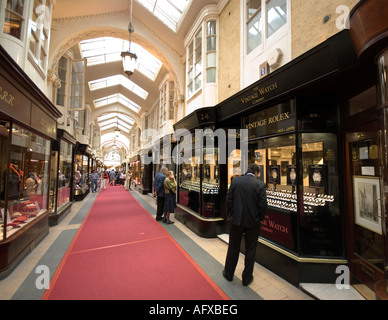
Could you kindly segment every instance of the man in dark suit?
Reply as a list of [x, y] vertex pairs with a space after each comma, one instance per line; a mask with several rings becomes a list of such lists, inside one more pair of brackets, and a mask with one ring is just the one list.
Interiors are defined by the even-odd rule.
[[164, 187], [164, 181], [166, 177], [166, 172], [167, 174], [168, 170], [164, 165], [156, 175], [154, 181], [154, 191], [157, 197], [157, 207], [156, 220], [158, 221], [163, 220], [163, 212], [165, 196]]
[[266, 184], [257, 179], [260, 172], [259, 166], [251, 163], [245, 176], [235, 177], [232, 181], [226, 197], [229, 214], [230, 225], [229, 244], [223, 275], [228, 281], [232, 281], [238, 260], [239, 256], [241, 242], [243, 235], [245, 240], [245, 267], [242, 276], [242, 282], [244, 286], [248, 286], [253, 280], [253, 272], [256, 250], [260, 228], [260, 223], [264, 218], [267, 206], [266, 189]]

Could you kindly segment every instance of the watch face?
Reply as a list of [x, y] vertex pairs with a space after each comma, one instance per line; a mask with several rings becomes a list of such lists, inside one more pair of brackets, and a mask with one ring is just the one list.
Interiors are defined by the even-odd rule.
[[296, 184], [297, 174], [296, 170], [296, 166], [294, 165], [289, 165], [288, 168], [287, 181], [287, 185], [295, 186]]
[[326, 169], [324, 165], [311, 165], [309, 168], [309, 186], [313, 188], [324, 188], [325, 186], [325, 177]]
[[275, 166], [271, 166], [269, 172], [269, 179], [268, 179], [270, 183], [276, 184], [280, 184], [280, 166], [276, 165]]

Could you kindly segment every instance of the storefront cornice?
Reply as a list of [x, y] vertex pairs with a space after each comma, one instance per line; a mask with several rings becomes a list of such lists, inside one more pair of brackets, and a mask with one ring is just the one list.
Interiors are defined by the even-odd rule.
[[204, 107], [194, 111], [176, 123], [174, 125], [174, 130], [183, 129], [190, 131], [196, 129], [203, 128], [216, 125], [218, 121], [217, 112], [216, 107]]
[[289, 63], [222, 102], [216, 106], [220, 122], [227, 120], [235, 116], [239, 116], [255, 110], [255, 111], [268, 106], [274, 103], [299, 94], [309, 94], [309, 87], [316, 89], [319, 82], [325, 83], [325, 91], [337, 91], [340, 89], [335, 87], [336, 81], [331, 82], [326, 80], [334, 77], [339, 73], [356, 67], [357, 63], [357, 58], [347, 29], [338, 33], [321, 44], [295, 59]]
[[27, 75], [22, 69], [11, 57], [0, 44], [0, 70], [3, 70], [4, 74], [7, 74], [8, 76], [7, 80], [17, 89], [24, 95], [28, 94], [30, 96], [28, 98], [39, 107], [44, 107], [45, 111], [49, 111], [49, 116], [55, 120], [55, 121], [63, 115], [56, 107], [48, 98], [36, 85]]

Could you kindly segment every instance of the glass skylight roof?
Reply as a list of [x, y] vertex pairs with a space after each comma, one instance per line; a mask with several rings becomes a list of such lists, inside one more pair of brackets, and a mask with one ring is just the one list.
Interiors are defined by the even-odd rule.
[[184, 11], [188, 5], [190, 1], [188, 0], [142, 0], [138, 2], [151, 12], [171, 29], [176, 32], [181, 18]]
[[97, 120], [99, 123], [105, 121], [112, 119], [116, 119], [116, 117], [119, 117], [119, 119], [123, 120], [132, 126], [135, 122], [132, 118], [126, 115], [119, 113], [107, 113], [109, 114], [105, 114], [99, 117], [98, 118]]
[[94, 101], [95, 107], [97, 108], [105, 106], [111, 104], [119, 103], [124, 106], [136, 112], [137, 113], [140, 111], [141, 107], [127, 98], [121, 94], [115, 94], [113, 95], [95, 100]]
[[[128, 51], [130, 41], [117, 38], [105, 37], [82, 41], [80, 44], [82, 56], [87, 59], [87, 65], [92, 66], [107, 63], [121, 61], [121, 52]], [[137, 56], [136, 69], [153, 81], [155, 80], [162, 66], [162, 63], [150, 53], [138, 44], [131, 42], [131, 52], [136, 53]]]
[[89, 87], [91, 91], [93, 91], [113, 86], [120, 85], [124, 86], [124, 87], [133, 92], [145, 100], [146, 100], [148, 96], [148, 92], [146, 91], [126, 77], [122, 75], [115, 75], [117, 76], [113, 76], [96, 80], [92, 81], [89, 82]]

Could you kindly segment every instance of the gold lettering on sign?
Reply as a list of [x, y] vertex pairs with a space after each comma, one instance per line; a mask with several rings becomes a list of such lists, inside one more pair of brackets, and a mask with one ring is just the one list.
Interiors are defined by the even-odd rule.
[[272, 124], [289, 119], [290, 119], [290, 112], [286, 112], [284, 113], [267, 118], [269, 119], [264, 119], [250, 123], [245, 126], [246, 129], [252, 129], [268, 125], [268, 124]]
[[2, 89], [4, 88], [0, 87], [0, 100], [4, 101], [7, 104], [11, 106], [13, 106], [14, 96], [8, 93], [10, 92], [7, 91]]
[[247, 96], [241, 98], [241, 102], [244, 104], [251, 102], [255, 104], [256, 103], [258, 103], [264, 100], [264, 98], [263, 96], [268, 93], [277, 89], [278, 89], [278, 85], [276, 82], [272, 84], [264, 87], [256, 87], [253, 89], [254, 93]]

